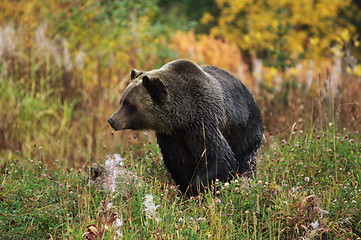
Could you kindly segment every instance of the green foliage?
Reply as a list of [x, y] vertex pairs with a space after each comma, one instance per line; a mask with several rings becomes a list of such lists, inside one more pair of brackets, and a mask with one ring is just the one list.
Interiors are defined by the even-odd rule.
[[[288, 140], [272, 138], [269, 146], [260, 157], [258, 172], [256, 178], [252, 180], [238, 178], [228, 183], [215, 182], [215, 190], [191, 199], [180, 197], [161, 161], [158, 149], [151, 143], [147, 143], [131, 150], [124, 156], [125, 169], [136, 173], [138, 179], [130, 182], [118, 180], [119, 189], [114, 192], [89, 187], [85, 173], [65, 169], [63, 165], [56, 161], [54, 169], [50, 169], [37, 159], [33, 161], [20, 152], [15, 154], [3, 169], [4, 173], [1, 178], [0, 202], [2, 238], [16, 238], [27, 239], [56, 238], [79, 239], [86, 230], [96, 232], [94, 227], [109, 226], [102, 230], [104, 239], [111, 239], [115, 236], [125, 239], [184, 239], [185, 235], [189, 239], [258, 239], [263, 238], [272, 239], [321, 238], [334, 239], [357, 238], [361, 233], [361, 200], [360, 175], [361, 159], [360, 134], [337, 133], [333, 130], [306, 132], [294, 129]], [[135, 158], [131, 156], [139, 152], [147, 152], [147, 156]], [[120, 222], [115, 222], [116, 217]]]
[[[60, 162], [55, 162], [55, 168], [51, 169], [45, 164], [38, 159], [34, 160], [24, 156], [21, 152], [17, 152], [9, 162], [13, 162], [4, 166], [1, 178], [0, 193], [0, 226], [2, 230], [0, 235], [2, 239], [49, 239], [49, 236], [56, 235], [60, 233], [66, 234], [67, 229], [72, 222], [80, 222], [86, 219], [85, 211], [92, 212], [99, 201], [96, 196], [97, 192], [93, 190], [89, 199], [90, 189], [86, 184], [84, 176], [73, 170], [66, 171]], [[88, 200], [86, 209], [82, 209], [82, 205], [87, 198]]]

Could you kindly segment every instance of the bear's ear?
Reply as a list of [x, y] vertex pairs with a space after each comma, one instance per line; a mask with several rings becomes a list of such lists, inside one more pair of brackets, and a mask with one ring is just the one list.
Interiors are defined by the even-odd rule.
[[142, 80], [142, 84], [147, 90], [151, 96], [154, 101], [160, 104], [161, 104], [165, 103], [168, 94], [167, 90], [165, 86], [161, 80], [157, 78], [153, 78], [151, 79], [147, 76], [143, 76]]
[[132, 69], [130, 75], [132, 81], [134, 79], [143, 73], [142, 71], [139, 71], [135, 69]]

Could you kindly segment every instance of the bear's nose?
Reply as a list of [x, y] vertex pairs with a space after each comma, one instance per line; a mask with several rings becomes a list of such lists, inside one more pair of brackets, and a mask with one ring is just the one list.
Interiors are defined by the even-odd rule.
[[111, 118], [110, 118], [107, 120], [110, 125], [113, 126], [115, 123], [115, 121]]

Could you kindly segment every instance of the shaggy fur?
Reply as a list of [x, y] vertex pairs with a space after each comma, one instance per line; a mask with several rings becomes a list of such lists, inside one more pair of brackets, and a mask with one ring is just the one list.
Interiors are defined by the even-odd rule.
[[262, 117], [252, 95], [240, 80], [223, 70], [213, 66], [205, 66], [201, 67], [189, 61], [183, 60], [176, 60], [165, 65], [159, 69], [146, 72], [131, 70], [131, 82], [121, 97], [119, 109], [107, 120], [115, 130], [128, 129], [150, 129], [156, 132], [157, 140], [163, 155], [165, 165], [183, 193], [196, 194], [203, 190], [205, 186], [216, 179], [227, 181], [237, 174], [244, 174], [250, 176], [255, 169], [256, 165], [255, 155], [260, 145], [263, 134]]

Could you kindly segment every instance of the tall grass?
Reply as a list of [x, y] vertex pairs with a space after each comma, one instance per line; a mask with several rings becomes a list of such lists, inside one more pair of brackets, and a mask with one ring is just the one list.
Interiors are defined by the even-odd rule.
[[[10, 162], [4, 168], [1, 176], [0, 203], [0, 223], [2, 239], [80, 239], [87, 236], [96, 239], [185, 239], [356, 239], [361, 236], [361, 184], [361, 150], [360, 134], [345, 132], [334, 132], [333, 128], [327, 128], [322, 131], [303, 131], [299, 129], [292, 129], [288, 138], [282, 139], [275, 137], [269, 138], [269, 147], [265, 147], [259, 157], [259, 166], [257, 176], [252, 180], [239, 178], [228, 183], [216, 182], [216, 190], [189, 199], [181, 197], [160, 160], [159, 149], [152, 144], [142, 144], [139, 150], [147, 152], [146, 156], [134, 158], [131, 153], [125, 154], [122, 163], [104, 164], [103, 168], [111, 165], [112, 169], [104, 170], [93, 183], [90, 172], [68, 169], [63, 161], [54, 161], [52, 169], [42, 162], [41, 154], [34, 158], [29, 158], [25, 152], [15, 152]], [[118, 189], [106, 188], [111, 179], [116, 180]], [[119, 156], [109, 156], [101, 161], [114, 161]], [[106, 171], [116, 171], [124, 172], [117, 177]]]

